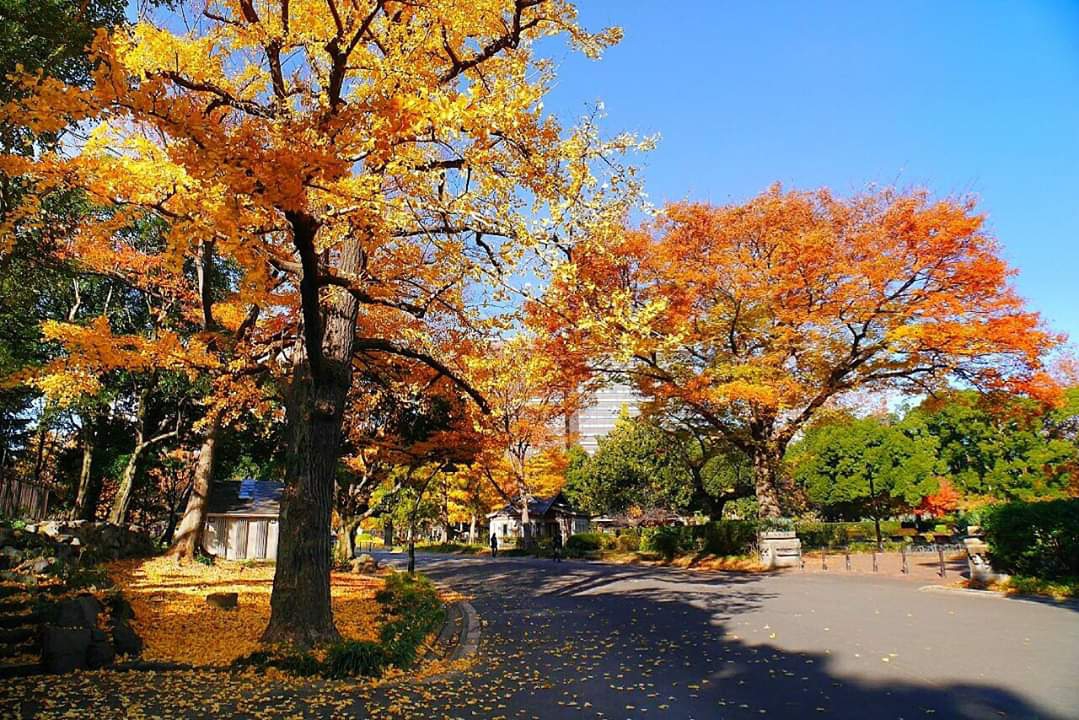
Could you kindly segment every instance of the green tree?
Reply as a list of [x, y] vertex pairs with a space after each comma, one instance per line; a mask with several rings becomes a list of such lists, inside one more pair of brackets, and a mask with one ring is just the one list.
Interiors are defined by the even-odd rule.
[[1073, 388], [1066, 392], [1064, 406], [1048, 410], [1028, 399], [996, 396], [986, 397], [972, 391], [960, 391], [926, 401], [909, 413], [905, 422], [921, 422], [939, 441], [941, 459], [956, 489], [963, 495], [982, 495], [1001, 500], [1029, 500], [1063, 496], [1074, 483], [1079, 465], [1079, 447], [1076, 443], [1075, 428], [1079, 421], [1079, 392]]
[[813, 426], [787, 452], [787, 463], [796, 482], [828, 519], [859, 519], [869, 516], [875, 521], [878, 546], [881, 542], [880, 519], [899, 510], [915, 505], [924, 497], [937, 491], [942, 467], [938, 460], [938, 442], [925, 425], [915, 421], [899, 423], [874, 417], [835, 420]]
[[721, 452], [684, 431], [667, 429], [642, 418], [631, 418], [624, 412], [609, 435], [600, 440], [596, 454], [589, 458], [579, 447], [571, 451], [564, 490], [573, 502], [596, 513], [622, 513], [632, 507], [702, 512], [715, 519], [721, 518], [725, 502], [752, 494], [752, 471], [747, 457], [736, 451]]

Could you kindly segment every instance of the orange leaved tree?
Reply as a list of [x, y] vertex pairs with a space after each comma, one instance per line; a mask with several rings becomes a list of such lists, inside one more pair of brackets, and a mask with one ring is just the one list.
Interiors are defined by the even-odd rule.
[[780, 515], [778, 467], [786, 446], [817, 410], [846, 393], [864, 389], [925, 391], [954, 378], [973, 385], [1037, 392], [1053, 389], [1040, 368], [1045, 353], [1057, 342], [1009, 286], [1010, 271], [971, 202], [932, 199], [925, 193], [882, 190], [840, 199], [827, 191], [789, 193], [775, 187], [744, 204], [718, 207], [691, 203], [672, 204], [651, 225], [578, 245], [543, 301], [531, 304], [532, 320], [609, 370], [627, 375], [652, 402], [649, 410], [724, 438], [752, 457], [761, 516]]
[[[0, 171], [32, 178], [40, 192], [76, 187], [99, 206], [156, 216], [168, 223], [166, 255], [177, 265], [190, 261], [207, 240], [237, 274], [235, 307], [259, 310], [260, 323], [279, 325], [276, 338], [252, 358], [268, 367], [283, 390], [288, 423], [288, 458], [271, 617], [263, 639], [307, 645], [336, 637], [330, 602], [330, 516], [343, 420], [356, 352], [393, 354], [418, 360], [465, 388], [468, 381], [439, 357], [439, 349], [506, 325], [490, 304], [505, 301], [503, 278], [531, 249], [584, 217], [602, 217], [597, 209], [611, 188], [632, 188], [632, 178], [600, 185], [589, 170], [595, 160], [633, 145], [625, 136], [603, 141], [590, 121], [567, 133], [542, 109], [542, 98], [553, 80], [553, 65], [534, 56], [533, 45], [540, 38], [564, 33], [574, 46], [593, 57], [619, 38], [616, 29], [590, 35], [577, 25], [575, 8], [564, 0], [421, 1], [385, 0], [219, 0], [199, 5], [197, 18], [146, 20], [112, 34], [100, 30], [91, 48], [96, 80], [88, 91], [38, 76], [22, 77], [27, 96], [3, 108], [3, 118], [43, 132], [63, 122], [95, 127], [85, 145], [31, 159], [7, 156], [0, 159]], [[79, 232], [107, 248], [117, 227], [105, 213], [87, 218]], [[35, 212], [30, 202], [23, 213], [10, 212], [8, 222], [24, 220]]]

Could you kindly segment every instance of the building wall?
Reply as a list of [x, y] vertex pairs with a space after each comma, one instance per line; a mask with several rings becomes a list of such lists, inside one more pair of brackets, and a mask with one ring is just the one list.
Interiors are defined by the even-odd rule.
[[229, 560], [276, 560], [279, 525], [278, 519], [260, 516], [208, 515], [203, 534], [203, 548], [209, 554]]
[[630, 386], [619, 384], [612, 384], [597, 391], [588, 404], [575, 414], [570, 423], [571, 428], [578, 434], [578, 442], [585, 451], [591, 454], [597, 449], [599, 438], [606, 436], [614, 427], [624, 406], [630, 415], [635, 416], [639, 413], [640, 398]]
[[[500, 544], [521, 537], [521, 524], [517, 518], [506, 515], [497, 515], [490, 518], [487, 539], [488, 543], [492, 534], [498, 537]], [[536, 520], [532, 522], [534, 538], [550, 537], [556, 526], [553, 522]], [[575, 517], [569, 523], [568, 530], [570, 535], [588, 532], [590, 525], [589, 519], [585, 517]]]

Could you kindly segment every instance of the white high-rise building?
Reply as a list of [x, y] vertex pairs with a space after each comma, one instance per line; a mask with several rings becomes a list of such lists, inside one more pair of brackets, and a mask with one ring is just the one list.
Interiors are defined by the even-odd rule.
[[599, 389], [583, 407], [570, 418], [568, 430], [577, 435], [577, 441], [587, 453], [592, 454], [597, 450], [599, 438], [606, 436], [614, 427], [624, 407], [630, 415], [635, 416], [639, 413], [640, 396], [628, 385], [614, 383]]

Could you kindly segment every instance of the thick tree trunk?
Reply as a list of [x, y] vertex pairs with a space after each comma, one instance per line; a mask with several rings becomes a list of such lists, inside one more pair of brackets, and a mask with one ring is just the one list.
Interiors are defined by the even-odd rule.
[[[269, 623], [262, 636], [262, 642], [287, 642], [302, 648], [338, 639], [330, 601], [331, 537], [331, 516], [344, 407], [351, 383], [352, 361], [358, 305], [354, 297], [338, 287], [328, 291], [328, 305], [323, 313], [319, 298], [318, 260], [313, 246], [318, 224], [308, 216], [289, 215], [303, 267], [300, 291], [303, 305], [305, 353], [297, 362], [289, 390], [286, 411], [289, 438], [285, 488], [280, 511], [280, 532]], [[360, 245], [355, 239], [344, 246], [339, 268], [348, 275], [359, 269]]]
[[169, 552], [178, 562], [185, 563], [193, 560], [201, 546], [201, 538], [209, 496], [212, 489], [213, 476], [216, 450], [220, 428], [219, 421], [215, 418], [206, 432], [200, 448], [191, 491], [172, 546]]
[[779, 502], [778, 471], [779, 457], [768, 448], [759, 448], [753, 454], [754, 477], [759, 518], [777, 518], [781, 516], [781, 511]]
[[[303, 647], [337, 639], [330, 601], [331, 537], [331, 515], [343, 408], [348, 388], [347, 382], [313, 382], [309, 376], [294, 378], [287, 408], [289, 442], [285, 489], [281, 504], [279, 541], [269, 623], [263, 635], [263, 642], [287, 642]], [[322, 372], [347, 377], [349, 372], [348, 364], [324, 362]]]
[[92, 520], [96, 512], [97, 496], [98, 494], [93, 486], [92, 463], [95, 446], [96, 432], [91, 420], [87, 417], [83, 419], [82, 436], [82, 460], [78, 482], [75, 503], [72, 510], [72, 518], [80, 520]]
[[337, 537], [334, 548], [334, 561], [338, 564], [346, 564], [356, 555], [355, 532], [359, 525], [359, 520], [355, 518], [349, 518], [343, 521], [337, 532]]
[[475, 544], [477, 539], [477, 518], [474, 512], [470, 515], [469, 538], [469, 544]]

